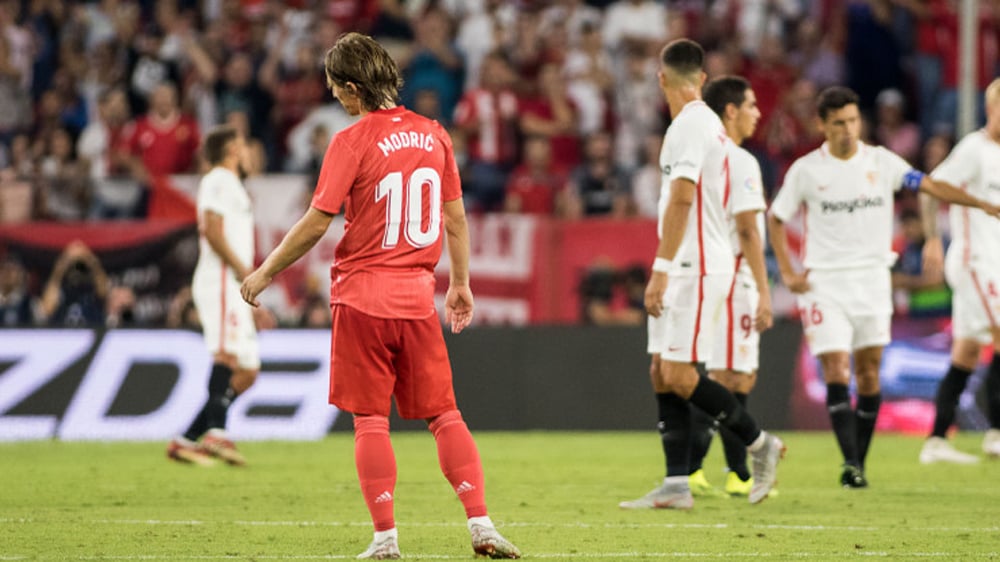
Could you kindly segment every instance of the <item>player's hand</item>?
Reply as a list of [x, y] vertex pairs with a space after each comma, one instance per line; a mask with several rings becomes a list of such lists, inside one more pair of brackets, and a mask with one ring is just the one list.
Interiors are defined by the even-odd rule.
[[447, 292], [445, 300], [445, 305], [446, 321], [450, 326], [452, 333], [458, 334], [471, 323], [474, 313], [474, 299], [470, 288], [467, 284], [460, 286], [450, 286]]
[[791, 292], [797, 294], [802, 294], [808, 292], [810, 289], [810, 285], [807, 279], [808, 272], [804, 272], [798, 273], [794, 272], [787, 274], [782, 274], [782, 281]]
[[657, 318], [662, 314], [664, 307], [663, 300], [668, 284], [668, 275], [665, 273], [653, 271], [646, 288], [644, 296], [645, 309], [650, 316]]
[[765, 287], [760, 293], [760, 297], [754, 319], [754, 328], [759, 333], [763, 332], [773, 326], [773, 314], [769, 291]]
[[271, 283], [271, 278], [263, 273], [259, 269], [254, 271], [245, 278], [240, 288], [240, 293], [244, 301], [254, 307], [258, 307], [260, 304], [256, 297]]
[[939, 276], [943, 269], [944, 254], [942, 241], [940, 237], [934, 237], [926, 240], [923, 247], [921, 267], [925, 275], [932, 276]]
[[983, 202], [980, 207], [981, 209], [989, 215], [995, 218], [1000, 218], [1000, 206], [985, 202]]

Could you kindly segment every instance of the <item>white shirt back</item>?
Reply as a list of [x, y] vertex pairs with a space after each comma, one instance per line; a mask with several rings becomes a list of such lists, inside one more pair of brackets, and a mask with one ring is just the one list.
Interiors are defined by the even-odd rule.
[[751, 153], [734, 143], [729, 143], [729, 177], [727, 195], [725, 202], [730, 224], [730, 242], [734, 255], [737, 256], [738, 272], [752, 278], [752, 273], [745, 259], [743, 259], [735, 218], [739, 214], [749, 211], [758, 211], [756, 220], [762, 246], [765, 240], [765, 222], [763, 213], [766, 209], [761, 170], [758, 161]]
[[[931, 174], [934, 179], [943, 181], [966, 190], [971, 196], [1000, 206], [1000, 144], [990, 139], [985, 131], [979, 130], [965, 136], [945, 160]], [[960, 255], [964, 266], [974, 265], [990, 267], [992, 271], [1000, 267], [1000, 221], [975, 208], [956, 205], [951, 205], [949, 212], [952, 241], [947, 253]]]
[[885, 148], [865, 145], [859, 141], [857, 152], [848, 160], [832, 157], [826, 144], [795, 161], [786, 174], [784, 184], [773, 201], [770, 212], [783, 222], [787, 222], [802, 208], [804, 213], [803, 220], [804, 251], [803, 264], [808, 269], [826, 270], [878, 266], [892, 266], [897, 256], [892, 250], [892, 235], [894, 220], [893, 194], [901, 188], [904, 175], [912, 169], [906, 161]]
[[729, 239], [729, 225], [723, 203], [726, 186], [726, 172], [729, 140], [718, 116], [702, 101], [696, 100], [686, 104], [668, 128], [660, 155], [662, 182], [659, 201], [658, 234], [662, 237], [664, 213], [669, 202], [671, 182], [676, 179], [688, 179], [697, 185], [694, 202], [691, 206], [683, 240], [673, 260], [674, 264], [669, 275], [682, 276], [733, 273], [733, 254]]
[[[239, 259], [248, 267], [252, 267], [255, 253], [254, 230], [254, 223], [251, 202], [248, 194], [237, 175], [225, 168], [215, 167], [203, 177], [199, 184], [197, 200], [197, 210], [200, 223], [206, 210], [222, 216], [224, 237]], [[215, 286], [220, 284], [223, 278], [235, 281], [235, 274], [229, 267], [225, 267], [223, 261], [202, 235], [200, 239], [200, 253], [193, 280], [193, 284]]]

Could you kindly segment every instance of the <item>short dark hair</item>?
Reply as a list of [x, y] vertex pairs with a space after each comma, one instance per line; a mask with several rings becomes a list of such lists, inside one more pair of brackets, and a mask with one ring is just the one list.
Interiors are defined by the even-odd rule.
[[697, 42], [687, 39], [677, 39], [667, 44], [661, 51], [661, 61], [663, 65], [683, 75], [687, 75], [702, 69], [705, 55], [703, 48]]
[[740, 107], [746, 99], [746, 92], [751, 89], [751, 85], [745, 78], [738, 76], [723, 76], [714, 79], [707, 84], [703, 91], [703, 101], [720, 117], [724, 116], [726, 107], [730, 104]]
[[849, 88], [840, 86], [833, 86], [825, 89], [820, 93], [817, 99], [817, 111], [821, 120], [825, 120], [830, 112], [841, 109], [848, 105], [859, 105], [859, 98], [857, 94]]
[[344, 88], [349, 81], [356, 86], [363, 107], [370, 111], [376, 110], [387, 103], [395, 103], [403, 83], [398, 67], [384, 47], [371, 37], [355, 32], [350, 32], [340, 36], [332, 48], [325, 55], [325, 69], [328, 82]]
[[212, 128], [205, 137], [202, 150], [205, 158], [208, 163], [213, 166], [220, 164], [225, 157], [226, 151], [226, 145], [237, 138], [239, 134], [235, 127], [227, 125], [223, 125]]

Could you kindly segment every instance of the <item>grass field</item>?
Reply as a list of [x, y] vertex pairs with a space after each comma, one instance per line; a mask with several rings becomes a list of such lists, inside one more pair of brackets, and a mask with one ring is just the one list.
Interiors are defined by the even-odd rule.
[[[1000, 557], [1000, 461], [965, 467], [918, 465], [919, 438], [877, 435], [869, 465], [869, 490], [841, 490], [834, 438], [828, 433], [784, 434], [790, 452], [780, 471], [780, 495], [754, 507], [742, 499], [699, 499], [691, 512], [618, 510], [618, 501], [639, 496], [659, 482], [662, 460], [656, 433], [477, 433], [486, 470], [488, 502], [497, 526], [532, 559], [636, 560], [750, 558], [827, 560], [860, 557], [956, 560]], [[37, 442], [0, 445], [0, 560], [304, 560], [351, 559], [368, 545], [371, 529], [354, 477], [351, 435], [338, 433], [319, 443], [249, 442], [242, 447], [252, 465], [242, 470], [223, 466], [206, 469], [170, 464], [163, 458], [163, 443], [81, 443]], [[393, 436], [400, 472], [396, 503], [401, 548], [405, 559], [472, 559], [461, 507], [438, 470], [432, 437], [426, 433], [400, 433]], [[708, 460], [709, 474], [721, 484], [721, 447], [716, 443]], [[979, 434], [960, 435], [957, 443], [967, 451], [978, 450]]]

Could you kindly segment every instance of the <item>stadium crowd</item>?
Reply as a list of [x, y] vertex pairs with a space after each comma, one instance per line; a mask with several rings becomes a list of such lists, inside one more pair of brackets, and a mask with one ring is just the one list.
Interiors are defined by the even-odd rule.
[[[323, 71], [323, 53], [343, 31], [358, 30], [375, 36], [396, 58], [404, 72], [403, 105], [446, 124], [453, 136], [469, 211], [526, 213], [569, 218], [655, 216], [660, 183], [658, 153], [669, 114], [656, 82], [657, 52], [670, 38], [691, 37], [706, 47], [709, 78], [727, 73], [745, 75], [756, 90], [763, 120], [747, 147], [761, 162], [766, 188], [773, 194], [790, 162], [822, 143], [822, 135], [813, 124], [815, 94], [827, 85], [846, 84], [860, 95], [866, 142], [885, 145], [917, 166], [928, 168], [950, 149], [956, 130], [959, 2], [951, 0], [284, 0], [1, 0], [0, 9], [0, 222], [143, 219], [152, 178], [199, 171], [198, 149], [200, 134], [219, 122], [233, 123], [246, 133], [255, 154], [252, 173], [293, 172], [315, 176], [330, 136], [351, 122], [330, 95]], [[1000, 0], [980, 1], [977, 86], [982, 89], [1000, 71]]]

